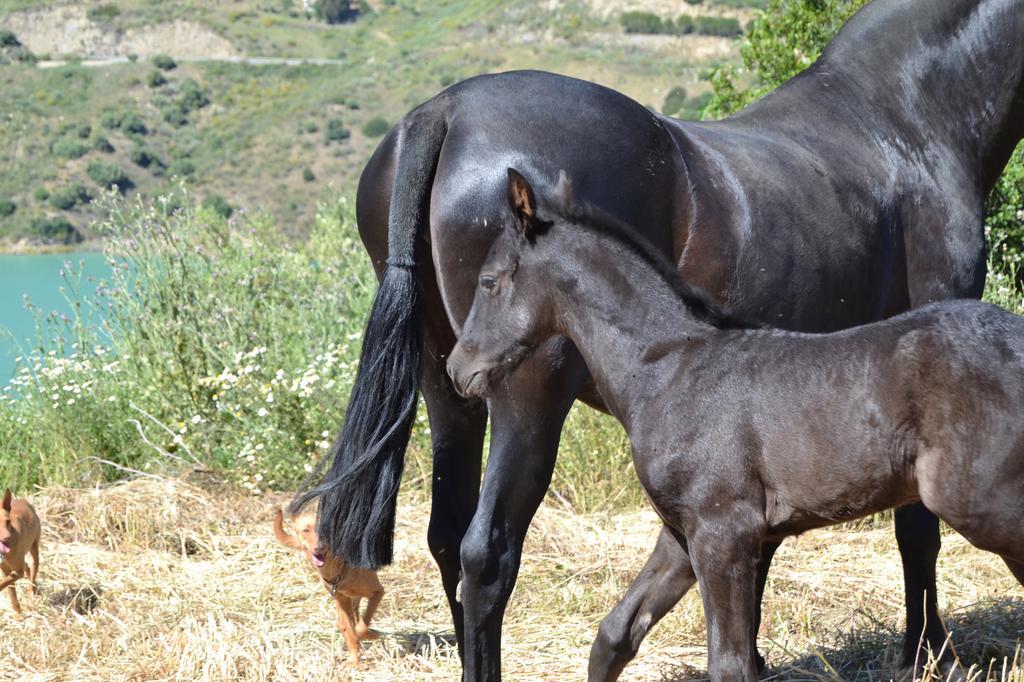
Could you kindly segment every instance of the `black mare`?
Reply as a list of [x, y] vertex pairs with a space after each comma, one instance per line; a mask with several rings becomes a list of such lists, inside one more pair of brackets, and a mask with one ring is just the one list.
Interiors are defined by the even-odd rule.
[[[358, 566], [375, 566], [389, 561], [397, 489], [418, 386], [426, 398], [434, 449], [433, 503], [428, 538], [449, 601], [467, 681], [500, 677], [500, 634], [504, 609], [514, 584], [527, 527], [550, 481], [563, 420], [575, 399], [605, 409], [578, 353], [566, 339], [553, 339], [509, 378], [508, 390], [486, 402], [457, 396], [443, 368], [470, 306], [479, 268], [506, 218], [505, 168], [511, 166], [551, 183], [564, 172], [581, 198], [626, 222], [676, 264], [685, 280], [702, 287], [739, 314], [793, 330], [830, 331], [887, 317], [929, 301], [981, 295], [985, 271], [983, 202], [1024, 129], [1024, 0], [877, 0], [854, 15], [814, 66], [736, 116], [714, 123], [681, 122], [655, 114], [625, 96], [595, 84], [546, 73], [516, 72], [477, 77], [451, 87], [406, 116], [386, 135], [363, 172], [356, 201], [360, 234], [382, 282], [367, 325], [359, 374], [322, 488], [320, 530], [333, 550]], [[896, 533], [904, 563], [908, 629], [903, 659], [913, 662], [920, 635], [937, 651], [945, 635], [935, 607], [934, 563], [939, 549], [938, 521], [918, 504], [897, 511]], [[488, 415], [492, 430], [488, 467], [481, 486], [481, 450]], [[669, 609], [682, 592], [677, 583], [659, 607]], [[633, 640], [626, 629], [614, 646], [629, 649]], [[762, 582], [774, 548], [769, 546], [760, 571]]]
[[[997, 553], [1024, 586], [1024, 319], [992, 305], [970, 300], [935, 303], [887, 320], [829, 334], [805, 334], [766, 328], [743, 328], [720, 311], [707, 295], [683, 283], [672, 265], [620, 223], [574, 205], [565, 186], [556, 192], [560, 206], [540, 208], [528, 181], [509, 170], [509, 199], [516, 226], [497, 237], [480, 271], [478, 291], [447, 365], [454, 385], [462, 395], [482, 398], [503, 393], [501, 382], [543, 342], [558, 335], [570, 338], [582, 355], [609, 410], [629, 433], [636, 471], [664, 525], [656, 553], [671, 552], [684, 591], [698, 581], [707, 624], [709, 668], [711, 680], [756, 680], [757, 567], [763, 543], [918, 500], [978, 547]], [[655, 576], [641, 576], [605, 621], [655, 622], [660, 615], [649, 606], [663, 589]], [[589, 670], [591, 682], [619, 677], [599, 638], [593, 648]]]

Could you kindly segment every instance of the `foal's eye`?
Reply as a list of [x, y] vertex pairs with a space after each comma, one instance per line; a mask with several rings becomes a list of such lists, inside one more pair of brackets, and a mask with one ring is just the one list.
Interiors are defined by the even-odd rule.
[[480, 285], [485, 291], [491, 292], [496, 288], [497, 282], [493, 276], [485, 275], [480, 277]]

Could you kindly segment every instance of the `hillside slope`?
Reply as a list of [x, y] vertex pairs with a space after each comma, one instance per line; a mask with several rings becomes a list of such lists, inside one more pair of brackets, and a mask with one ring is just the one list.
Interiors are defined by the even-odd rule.
[[[358, 173], [383, 131], [406, 111], [453, 82], [480, 73], [521, 68], [547, 69], [593, 80], [621, 90], [648, 105], [660, 109], [672, 87], [683, 86], [690, 96], [673, 100], [684, 115], [696, 116], [711, 66], [736, 57], [736, 43], [729, 37], [626, 34], [605, 3], [477, 0], [429, 3], [421, 0], [382, 3], [350, 24], [326, 25], [302, 14], [300, 2], [259, 3], [248, 0], [224, 4], [126, 2], [91, 6], [0, 0], [0, 28], [9, 30], [40, 59], [39, 64], [0, 65], [0, 82], [5, 102], [0, 121], [0, 199], [14, 207], [0, 213], [0, 242], [60, 240], [72, 229], [89, 236], [89, 223], [102, 213], [92, 203], [112, 176], [125, 194], [160, 195], [177, 174], [221, 211], [238, 206], [269, 211], [284, 231], [299, 234], [307, 229], [317, 201], [352, 190]], [[662, 15], [702, 13], [749, 19], [750, 9], [650, 0]], [[251, 57], [330, 59], [328, 64], [252, 65], [237, 60]], [[178, 65], [161, 71], [151, 58], [168, 53]], [[120, 62], [88, 61], [119, 56]]]

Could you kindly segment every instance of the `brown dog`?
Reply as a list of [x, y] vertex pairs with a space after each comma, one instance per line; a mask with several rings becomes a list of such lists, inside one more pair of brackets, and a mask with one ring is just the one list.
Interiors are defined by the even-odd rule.
[[29, 590], [33, 595], [37, 592], [36, 580], [39, 564], [39, 543], [41, 527], [39, 517], [26, 499], [12, 500], [12, 494], [9, 488], [5, 492], [0, 508], [0, 570], [3, 574], [0, 584], [0, 591], [6, 590], [13, 609], [17, 614], [21, 614], [21, 607], [17, 598], [14, 582], [23, 577], [27, 569], [26, 552], [32, 556], [32, 565], [29, 574], [30, 585]]
[[[288, 535], [283, 526], [283, 512], [278, 508], [274, 521], [274, 534], [278, 541], [288, 548], [303, 551], [324, 582], [326, 588], [335, 601], [338, 617], [337, 625], [346, 641], [350, 655], [349, 660], [352, 665], [358, 665], [360, 649], [360, 640], [375, 640], [379, 635], [368, 626], [383, 596], [384, 591], [374, 570], [355, 568], [321, 547], [315, 531], [316, 521], [315, 512], [307, 512], [291, 518], [292, 522], [298, 532], [297, 536]], [[365, 610], [359, 615], [360, 599], [368, 599]]]

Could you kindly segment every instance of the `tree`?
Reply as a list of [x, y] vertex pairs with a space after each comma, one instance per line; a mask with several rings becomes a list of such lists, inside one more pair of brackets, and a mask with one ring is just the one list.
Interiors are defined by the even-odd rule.
[[321, 20], [329, 24], [336, 24], [354, 21], [359, 15], [361, 8], [360, 4], [351, 2], [350, 0], [317, 0], [314, 6], [314, 14]]

